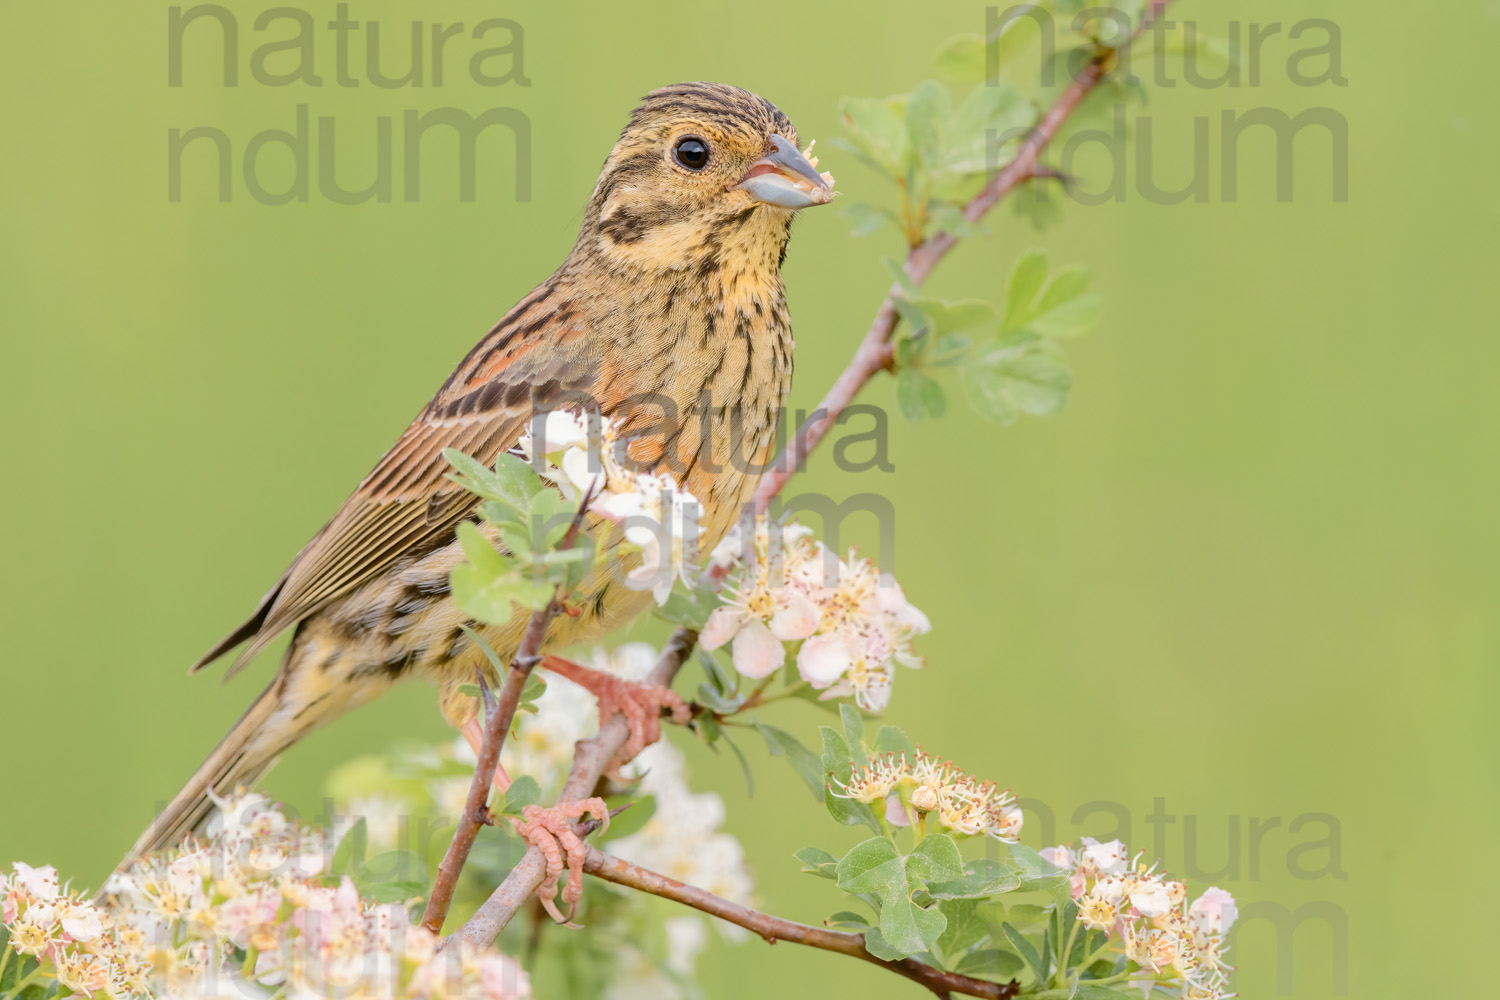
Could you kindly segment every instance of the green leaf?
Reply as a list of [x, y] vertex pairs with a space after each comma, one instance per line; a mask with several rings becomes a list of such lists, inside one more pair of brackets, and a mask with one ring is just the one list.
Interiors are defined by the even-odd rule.
[[882, 725], [876, 734], [874, 744], [874, 752], [878, 754], [888, 753], [903, 754], [910, 760], [915, 758], [916, 750], [915, 745], [911, 739], [904, 731], [897, 727], [889, 725]]
[[958, 82], [977, 83], [985, 80], [987, 58], [984, 49], [984, 39], [978, 33], [966, 33], [950, 37], [940, 47], [934, 62], [939, 73]]
[[1091, 279], [1087, 270], [1076, 264], [1062, 270], [1048, 282], [1034, 306], [1034, 312], [1027, 326], [1032, 330], [1045, 336], [1068, 337], [1083, 333], [1097, 325], [1102, 310], [1100, 298], [1086, 293]]
[[905, 298], [915, 300], [920, 298], [920, 289], [907, 272], [903, 263], [888, 256], [883, 256], [882, 261], [890, 272]]
[[907, 857], [906, 867], [909, 874], [925, 882], [945, 882], [964, 878], [965, 873], [963, 861], [955, 841], [947, 834], [928, 834]]
[[360, 817], [340, 841], [334, 853], [329, 872], [334, 875], [352, 875], [363, 864], [367, 850], [368, 840], [368, 831], [365, 817]]
[[859, 767], [868, 766], [868, 757], [864, 748], [864, 723], [862, 715], [857, 707], [846, 702], [839, 705], [840, 715], [852, 764]]
[[946, 918], [936, 904], [926, 908], [916, 904], [907, 892], [893, 893], [884, 898], [880, 916], [879, 929], [886, 942], [908, 956], [932, 948], [946, 928]]
[[426, 893], [429, 883], [427, 865], [420, 855], [404, 850], [393, 850], [376, 856], [360, 867], [352, 877], [360, 895], [379, 903], [398, 903]]
[[951, 202], [935, 201], [928, 204], [928, 216], [939, 229], [961, 237], [970, 237], [979, 231], [978, 227], [967, 219], [961, 207]]
[[883, 894], [893, 887], [904, 890], [907, 880], [904, 860], [890, 840], [881, 835], [868, 839], [855, 846], [838, 862], [836, 873], [839, 887], [847, 892]]
[[1022, 880], [1016, 891], [1025, 892], [1049, 892], [1062, 904], [1070, 900], [1071, 876], [1068, 872], [1049, 863], [1033, 849], [1023, 844], [1006, 844], [1010, 854], [1010, 859]]
[[948, 174], [967, 176], [990, 173], [1012, 158], [1016, 148], [1028, 133], [1035, 119], [1034, 109], [1008, 83], [975, 87], [953, 114], [948, 124], [941, 169]]
[[946, 88], [936, 80], [927, 80], [922, 83], [908, 96], [905, 109], [908, 132], [912, 147], [921, 161], [931, 167], [941, 164], [942, 135], [952, 114], [951, 99]]
[[1003, 982], [1011, 980], [1027, 966], [1022, 958], [1012, 952], [998, 949], [982, 949], [964, 955], [955, 966], [953, 971], [963, 975]]
[[978, 912], [979, 903], [975, 900], [948, 900], [941, 903], [940, 907], [947, 921], [947, 927], [937, 943], [938, 948], [944, 956], [957, 956], [988, 937], [987, 925]]
[[509, 788], [505, 791], [500, 811], [506, 814], [519, 816], [526, 805], [535, 805], [541, 799], [541, 789], [536, 779], [529, 775], [519, 775], [512, 782]]
[[520, 521], [520, 513], [529, 509], [531, 498], [546, 488], [546, 484], [529, 464], [517, 456], [505, 452], [500, 455], [493, 470], [458, 450], [450, 448], [443, 451], [443, 456], [457, 472], [448, 478], [481, 497], [507, 505], [516, 512], [515, 520]]
[[889, 100], [874, 98], [846, 98], [839, 102], [839, 112], [853, 141], [874, 163], [893, 175], [903, 174], [910, 146], [906, 123]]
[[838, 859], [830, 853], [819, 848], [809, 847], [797, 851], [794, 856], [802, 863], [801, 872], [836, 881]]
[[940, 384], [917, 368], [907, 367], [900, 369], [897, 378], [897, 402], [902, 413], [907, 419], [915, 421], [928, 417], [941, 417], [946, 411], [946, 397]]
[[824, 802], [828, 812], [838, 822], [849, 827], [862, 823], [878, 833], [882, 831], [878, 821], [868, 805], [837, 796], [838, 784], [847, 784], [852, 770], [850, 750], [843, 736], [832, 728], [825, 726], [819, 728], [822, 738], [822, 770], [833, 779], [824, 789]]
[[516, 606], [529, 609], [541, 607], [553, 596], [554, 588], [550, 582], [533, 580], [517, 562], [499, 554], [470, 521], [459, 524], [457, 534], [468, 561], [455, 566], [449, 574], [455, 603], [469, 616], [489, 624], [506, 624], [515, 613]]
[[756, 723], [756, 727], [763, 737], [772, 756], [784, 756], [808, 786], [815, 799], [821, 798], [824, 792], [825, 776], [821, 760], [789, 733], [777, 727]]
[[[957, 849], [949, 838], [939, 835], [927, 837], [909, 856], [902, 857], [884, 836], [871, 838], [857, 845], [839, 861], [836, 870], [838, 885], [847, 892], [876, 894], [881, 900], [879, 927], [884, 943], [906, 956], [932, 948], [946, 927], [946, 918], [936, 903], [926, 908], [917, 904], [911, 896], [926, 873], [946, 871], [949, 863], [958, 863]], [[934, 841], [931, 848], [924, 847]]]
[[824, 925], [832, 928], [862, 933], [871, 928], [868, 920], [860, 914], [852, 911], [838, 911], [824, 920]]
[[1051, 912], [1049, 908], [1033, 904], [1018, 904], [1006, 907], [1006, 914], [1012, 923], [1025, 926], [1037, 925], [1049, 916]]
[[962, 369], [961, 376], [970, 404], [980, 415], [1003, 424], [1010, 424], [1022, 413], [1039, 416], [1054, 414], [1065, 405], [1072, 381], [1071, 373], [1061, 356], [1047, 350], [1033, 338], [1029, 342], [999, 343], [981, 350]]
[[1042, 983], [1046, 981], [1047, 970], [1042, 966], [1041, 958], [1033, 944], [1013, 926], [1008, 922], [1002, 924], [1002, 932], [1015, 950], [1026, 962], [1033, 972], [1038, 983]]
[[652, 795], [644, 795], [640, 797], [628, 800], [630, 806], [611, 819], [608, 836], [611, 841], [628, 837], [645, 827], [657, 810], [657, 801]]
[[1021, 875], [1011, 867], [995, 859], [984, 858], [967, 862], [961, 875], [946, 880], [929, 882], [927, 890], [935, 899], [981, 899], [1012, 891], [1018, 888], [1021, 882]]
[[[720, 727], [717, 734], [729, 748], [736, 758], [740, 766], [747, 788], [747, 797], [754, 798], [755, 788], [753, 773], [747, 758], [737, 744], [729, 735], [728, 730]], [[717, 726], [716, 722], [711, 717], [701, 721], [712, 723]], [[712, 747], [713, 739], [707, 740]]]
[[1033, 248], [1022, 254], [1014, 263], [1007, 282], [1005, 311], [1002, 329], [1008, 330], [1020, 327], [1033, 315], [1032, 306], [1045, 281], [1048, 268], [1048, 259], [1045, 251]]
[[865, 932], [865, 947], [873, 956], [889, 961], [897, 961], [908, 957], [908, 953], [891, 945], [885, 940], [877, 926]]
[[1035, 230], [1041, 232], [1056, 224], [1062, 218], [1062, 199], [1052, 191], [1050, 179], [1036, 178], [1025, 182], [1013, 191], [1009, 199], [1014, 215], [1030, 222]]

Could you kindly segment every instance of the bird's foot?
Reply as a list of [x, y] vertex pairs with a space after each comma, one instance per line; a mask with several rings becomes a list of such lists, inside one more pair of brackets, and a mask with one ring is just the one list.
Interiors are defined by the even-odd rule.
[[[575, 801], [561, 802], [551, 807], [524, 806], [521, 818], [513, 821], [517, 834], [525, 841], [539, 850], [545, 858], [546, 876], [537, 890], [537, 896], [544, 908], [557, 923], [569, 925], [577, 904], [582, 897], [583, 867], [587, 852], [586, 845], [574, 828], [573, 820], [589, 817], [598, 820], [600, 831], [608, 829], [609, 811], [603, 800], [596, 797]], [[556, 900], [558, 884], [565, 869], [567, 873], [567, 881], [561, 892], [562, 903], [567, 907], [566, 917], [557, 905]]]
[[667, 687], [632, 681], [607, 673], [587, 668], [561, 657], [547, 656], [542, 665], [552, 672], [570, 679], [597, 696], [600, 726], [615, 716], [623, 716], [629, 727], [629, 737], [621, 749], [611, 760], [606, 770], [611, 774], [629, 762], [643, 749], [660, 739], [662, 714], [667, 713], [675, 724], [686, 724], [691, 718], [691, 711], [685, 700]]

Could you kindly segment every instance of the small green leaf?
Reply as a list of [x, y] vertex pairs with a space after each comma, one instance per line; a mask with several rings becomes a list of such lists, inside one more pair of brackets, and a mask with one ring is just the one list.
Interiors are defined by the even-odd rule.
[[874, 98], [846, 98], [839, 101], [839, 112], [853, 141], [874, 163], [893, 175], [903, 174], [910, 146], [906, 123], [889, 100]]
[[860, 914], [852, 911], [838, 911], [824, 920], [824, 925], [832, 928], [862, 933], [871, 928], [868, 920]]
[[865, 933], [865, 947], [873, 956], [889, 961], [898, 961], [908, 957], [908, 953], [902, 950], [891, 946], [883, 937], [878, 927], [873, 927]]
[[978, 33], [965, 33], [948, 38], [940, 47], [935, 60], [938, 71], [947, 78], [963, 83], [978, 83], [985, 79], [987, 58], [984, 49], [984, 39]]
[[903, 754], [910, 760], [915, 758], [916, 751], [915, 744], [905, 732], [897, 727], [889, 725], [882, 725], [876, 734], [873, 747], [876, 754], [888, 753]]
[[987, 925], [978, 912], [979, 904], [977, 900], [949, 900], [941, 903], [940, 907], [947, 920], [947, 927], [938, 942], [938, 948], [944, 956], [957, 956], [988, 937]]
[[501, 812], [513, 815], [520, 815], [525, 806], [537, 804], [541, 797], [541, 790], [537, 781], [531, 775], [519, 775], [512, 782], [509, 788], [505, 791]]
[[900, 369], [897, 378], [897, 399], [900, 410], [907, 419], [915, 421], [928, 417], [941, 417], [946, 411], [946, 397], [940, 384], [917, 368], [907, 367]]
[[961, 376], [970, 404], [980, 415], [1003, 424], [1010, 424], [1022, 413], [1038, 416], [1054, 414], [1065, 405], [1072, 381], [1071, 373], [1060, 354], [1046, 349], [1034, 339], [1030, 342], [1000, 343], [980, 350], [962, 369]]
[[904, 889], [906, 882], [904, 860], [890, 841], [882, 835], [868, 839], [855, 846], [838, 862], [836, 874], [839, 887], [847, 892], [855, 893], [866, 892], [883, 894], [893, 886]]
[[821, 760], [789, 733], [776, 727], [758, 723], [756, 727], [763, 737], [772, 756], [784, 756], [807, 785], [815, 799], [821, 798], [824, 790], [825, 776]]
[[1039, 249], [1030, 249], [1021, 255], [1013, 265], [1007, 284], [1006, 295], [1006, 306], [1002, 328], [1008, 330], [1017, 328], [1025, 324], [1032, 314], [1032, 305], [1041, 290], [1047, 274], [1048, 260], [1046, 252]]
[[849, 747], [843, 736], [832, 728], [825, 726], [819, 728], [822, 738], [822, 765], [824, 773], [832, 777], [824, 791], [824, 802], [828, 812], [838, 822], [849, 827], [862, 823], [878, 833], [880, 826], [869, 806], [838, 795], [839, 786], [847, 783], [851, 775], [852, 765]]
[[797, 851], [794, 856], [802, 863], [802, 872], [837, 881], [837, 865], [839, 859], [824, 849], [813, 847], [808, 847]]
[[965, 873], [963, 861], [955, 841], [947, 834], [928, 834], [907, 857], [907, 870], [910, 875], [925, 882], [945, 882], [964, 878]]
[[946, 88], [935, 80], [927, 80], [922, 83], [908, 96], [905, 109], [908, 132], [912, 147], [921, 161], [931, 167], [937, 166], [941, 161], [942, 135], [952, 115], [951, 99]]
[[849, 752], [853, 766], [864, 767], [868, 765], [868, 757], [863, 746], [864, 734], [864, 721], [859, 709], [853, 705], [846, 702], [840, 703], [839, 710]]
[[920, 290], [906, 270], [904, 264], [888, 256], [883, 256], [882, 260], [895, 280], [905, 298], [915, 300], [920, 298]]
[[1009, 922], [1002, 924], [1002, 932], [1015, 950], [1026, 962], [1033, 972], [1038, 983], [1042, 983], [1046, 981], [1047, 970], [1042, 966], [1041, 958], [1033, 944], [1013, 926]]
[[986, 859], [969, 860], [964, 866], [964, 873], [958, 877], [942, 881], [928, 882], [927, 891], [936, 899], [981, 899], [1012, 891], [1018, 888], [1022, 877], [1011, 867], [995, 859]]
[[360, 895], [380, 903], [398, 903], [426, 893], [429, 883], [427, 865], [419, 855], [406, 850], [393, 850], [377, 855], [361, 866], [352, 876]]
[[619, 815], [611, 818], [608, 836], [611, 841], [628, 837], [645, 827], [657, 810], [657, 800], [651, 795], [646, 795], [629, 800], [629, 808], [624, 809]]
[[953, 971], [963, 975], [1003, 982], [1011, 980], [1026, 967], [1025, 962], [1017, 955], [1012, 952], [998, 949], [982, 949], [964, 955], [955, 966]]

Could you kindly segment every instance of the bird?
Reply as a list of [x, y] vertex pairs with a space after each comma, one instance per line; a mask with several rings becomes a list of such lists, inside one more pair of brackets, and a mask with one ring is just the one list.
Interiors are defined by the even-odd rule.
[[[781, 271], [797, 211], [832, 200], [831, 179], [802, 151], [790, 119], [766, 98], [726, 83], [686, 82], [654, 90], [639, 101], [603, 165], [573, 247], [557, 270], [511, 308], [467, 354], [425, 407], [259, 602], [253, 613], [192, 666], [193, 673], [237, 650], [226, 680], [285, 631], [293, 633], [276, 676], [129, 851], [125, 862], [173, 846], [205, 824], [217, 800], [256, 783], [285, 750], [312, 731], [411, 677], [436, 683], [442, 715], [474, 740], [478, 704], [464, 688], [493, 669], [471, 628], [506, 661], [516, 652], [527, 614], [495, 627], [471, 620], [453, 603], [449, 572], [463, 560], [456, 529], [477, 516], [478, 498], [452, 481], [444, 449], [455, 449], [489, 465], [513, 448], [536, 415], [583, 401], [617, 422], [635, 467], [670, 477], [703, 505], [702, 545], [711, 546], [734, 524], [774, 451], [778, 417], [790, 387], [794, 344]], [[640, 611], [651, 594], [629, 590], [610, 577], [551, 624], [541, 648], [552, 651], [616, 627]]]

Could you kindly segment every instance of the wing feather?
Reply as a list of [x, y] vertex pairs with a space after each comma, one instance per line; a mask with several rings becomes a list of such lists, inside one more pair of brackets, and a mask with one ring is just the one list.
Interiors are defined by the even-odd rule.
[[441, 452], [453, 447], [489, 465], [516, 443], [535, 409], [546, 409], [548, 401], [591, 389], [598, 368], [580, 353], [582, 339], [562, 296], [553, 302], [547, 322], [528, 322], [528, 333], [555, 349], [538, 351], [539, 344], [519, 342], [497, 358], [495, 344], [506, 344], [518, 319], [532, 305], [552, 295], [540, 289], [517, 306], [470, 354], [455, 374], [293, 563], [250, 618], [193, 667], [195, 671], [244, 641], [245, 645], [228, 671], [231, 676], [280, 633], [383, 574], [403, 558], [422, 554], [450, 541], [459, 521], [469, 516], [480, 501], [445, 477], [451, 470]]

